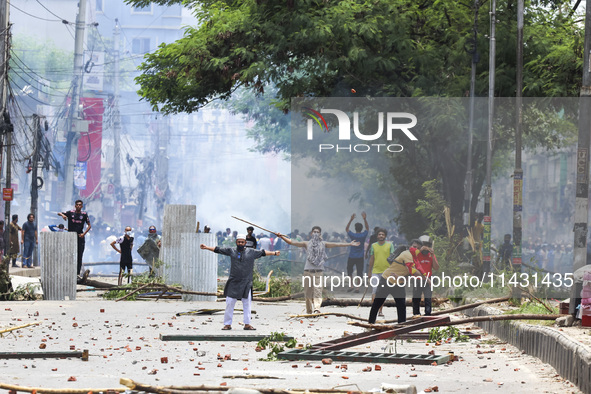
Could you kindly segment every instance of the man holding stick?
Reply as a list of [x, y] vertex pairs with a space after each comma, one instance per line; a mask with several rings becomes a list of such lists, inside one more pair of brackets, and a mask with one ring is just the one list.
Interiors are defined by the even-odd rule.
[[321, 306], [322, 300], [323, 280], [324, 264], [327, 258], [325, 250], [327, 248], [355, 246], [359, 246], [360, 242], [354, 241], [349, 243], [329, 242], [322, 240], [321, 229], [319, 226], [313, 226], [311, 233], [311, 237], [310, 241], [294, 241], [279, 233], [275, 234], [290, 245], [305, 248], [307, 254], [302, 281], [304, 286], [304, 293], [306, 305], [306, 312], [309, 314], [314, 313], [318, 313]]
[[270, 252], [250, 248], [246, 248], [246, 235], [238, 235], [236, 238], [236, 248], [228, 248], [212, 247], [201, 244], [199, 248], [230, 257], [231, 265], [230, 274], [223, 293], [226, 297], [226, 308], [224, 316], [224, 326], [221, 330], [231, 330], [234, 308], [238, 299], [242, 299], [244, 320], [244, 330], [256, 330], [250, 323], [254, 261], [259, 258], [268, 255], [280, 255], [280, 251]]

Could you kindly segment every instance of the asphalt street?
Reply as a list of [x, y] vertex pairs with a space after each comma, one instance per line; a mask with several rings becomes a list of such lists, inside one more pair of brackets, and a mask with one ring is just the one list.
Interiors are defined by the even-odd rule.
[[[168, 301], [107, 301], [91, 297], [77, 301], [32, 301], [4, 302], [0, 304], [0, 330], [37, 321], [42, 323], [5, 334], [0, 340], [0, 352], [60, 352], [89, 350], [89, 362], [78, 358], [0, 359], [0, 383], [45, 388], [120, 388], [119, 379], [124, 378], [151, 385], [206, 385], [257, 388], [339, 388], [368, 391], [381, 389], [382, 384], [415, 385], [419, 392], [436, 387], [442, 393], [580, 393], [575, 386], [558, 376], [552, 367], [481, 331], [483, 338], [458, 343], [428, 344], [424, 341], [376, 341], [345, 350], [365, 352], [388, 352], [445, 355], [452, 351], [460, 360], [449, 364], [435, 365], [390, 364], [379, 362], [334, 362], [328, 366], [319, 361], [260, 361], [267, 355], [267, 351], [256, 352], [256, 342], [232, 341], [162, 341], [159, 335], [267, 335], [273, 332], [283, 332], [296, 338], [299, 344], [312, 344], [341, 337], [347, 333], [360, 333], [363, 329], [349, 325], [346, 318], [331, 316], [311, 319], [289, 318], [290, 314], [304, 313], [304, 302], [273, 303], [254, 303], [253, 325], [258, 331], [242, 331], [242, 314], [236, 311], [232, 331], [221, 331], [224, 314], [174, 316], [179, 312], [201, 309], [223, 309], [225, 303]], [[353, 307], [325, 307], [324, 312], [336, 311], [366, 317], [370, 309]], [[394, 319], [395, 310], [385, 308], [386, 318]], [[245, 378], [249, 375], [258, 375], [259, 379]]]

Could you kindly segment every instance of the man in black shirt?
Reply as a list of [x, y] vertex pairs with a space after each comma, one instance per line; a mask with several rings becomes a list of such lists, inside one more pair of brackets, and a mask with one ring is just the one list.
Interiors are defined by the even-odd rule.
[[[121, 286], [122, 284], [123, 275], [126, 268], [128, 273], [128, 283], [132, 282], [131, 281], [132, 271], [132, 251], [134, 238], [133, 236], [131, 227], [127, 226], [125, 229], [125, 234], [117, 239], [110, 244], [117, 252], [121, 254], [120, 263], [120, 269], [118, 279], [118, 285]], [[116, 248], [115, 244], [119, 244], [120, 249]]]
[[[77, 250], [77, 274], [80, 275], [82, 264], [82, 260], [85, 247], [85, 236], [91, 228], [91, 224], [87, 212], [82, 211], [83, 203], [80, 199], [75, 202], [75, 208], [70, 211], [57, 213], [59, 216], [68, 221], [68, 232], [76, 232], [78, 237]], [[84, 224], [87, 224], [86, 230], [84, 230]]]
[[251, 226], [247, 227], [246, 243], [246, 247], [256, 249], [257, 247], [257, 241], [256, 237], [253, 236], [254, 227]]

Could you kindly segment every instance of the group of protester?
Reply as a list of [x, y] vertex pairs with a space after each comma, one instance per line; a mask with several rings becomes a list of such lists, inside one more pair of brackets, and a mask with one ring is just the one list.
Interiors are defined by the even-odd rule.
[[[362, 212], [363, 224], [355, 223], [355, 233], [349, 229], [356, 215], [352, 215], [345, 230], [351, 240], [347, 242], [337, 242], [324, 240], [320, 226], [313, 226], [307, 241], [297, 233], [292, 233], [292, 238], [280, 233], [275, 233], [275, 238], [291, 246], [304, 249], [306, 256], [302, 279], [307, 313], [319, 313], [322, 301], [323, 279], [327, 257], [327, 249], [345, 247], [350, 247], [347, 268], [348, 275], [352, 276], [354, 269], [357, 276], [364, 277], [364, 257], [369, 255], [369, 270], [366, 275], [376, 278], [370, 281], [372, 288], [372, 305], [368, 322], [374, 323], [379, 315], [383, 316], [381, 309], [388, 295], [392, 295], [396, 304], [398, 322], [406, 322], [406, 282], [400, 283], [399, 278], [415, 276], [421, 279], [413, 289], [413, 315], [420, 315], [420, 303], [423, 296], [425, 303], [425, 315], [431, 315], [431, 289], [429, 280], [434, 270], [439, 269], [430, 236], [425, 235], [411, 241], [410, 247], [403, 245], [395, 249], [392, 243], [386, 241], [388, 231], [376, 226], [369, 242], [369, 248], [365, 248], [369, 227], [366, 214]], [[200, 245], [201, 249], [228, 256], [231, 262], [230, 274], [224, 290], [226, 297], [226, 307], [223, 330], [231, 330], [233, 312], [237, 300], [241, 299], [243, 303], [245, 330], [254, 330], [250, 322], [254, 260], [267, 255], [280, 255], [279, 251], [271, 251], [262, 247], [255, 249], [262, 243], [253, 234], [254, 228], [248, 227], [248, 235], [233, 234], [228, 228], [222, 245], [214, 246]], [[236, 246], [232, 247], [228, 238], [234, 241]], [[359, 286], [350, 290], [359, 292]]]
[[[17, 259], [22, 250], [21, 268], [33, 268], [33, 251], [38, 242], [38, 237], [34, 214], [27, 215], [27, 221], [23, 223], [22, 228], [18, 223], [18, 215], [14, 214], [9, 224], [7, 242], [4, 238], [5, 230], [5, 222], [0, 220], [0, 261], [5, 261], [5, 268], [8, 273], [10, 267], [17, 268]], [[6, 251], [7, 258], [3, 259]], [[19, 234], [20, 236], [20, 244], [19, 241]]]

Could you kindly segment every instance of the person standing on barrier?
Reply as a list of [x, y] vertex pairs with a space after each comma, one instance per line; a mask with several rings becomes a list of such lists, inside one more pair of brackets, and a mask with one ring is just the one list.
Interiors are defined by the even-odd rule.
[[[423, 243], [419, 250], [420, 253], [416, 254], [415, 262], [417, 270], [427, 279], [431, 277], [434, 270], [439, 270], [439, 264], [432, 248], [432, 243], [431, 238], [427, 235], [423, 235], [418, 239]], [[413, 290], [412, 307], [413, 305], [413, 315], [420, 315], [420, 304], [421, 298], [424, 294], [424, 301], [425, 315], [427, 316], [431, 315], [432, 307], [432, 290], [430, 280], [426, 280], [415, 283]]]
[[396, 304], [398, 324], [406, 321], [406, 278], [420, 272], [415, 269], [415, 257], [419, 252], [419, 248], [422, 246], [420, 240], [412, 240], [410, 250], [405, 246], [398, 247], [390, 256], [387, 260], [390, 265], [383, 273], [380, 278], [372, 304], [369, 317], [369, 324], [375, 324], [378, 314], [378, 312], [382, 307], [388, 295], [392, 295]]
[[[91, 228], [90, 220], [87, 213], [82, 210], [83, 204], [83, 200], [76, 200], [74, 210], [58, 213], [59, 216], [68, 221], [68, 232], [75, 232], [77, 235], [77, 275], [80, 276], [82, 266], [82, 262], [85, 246], [85, 236]], [[87, 225], [85, 231], [84, 228], [85, 224]]]
[[320, 313], [320, 309], [322, 302], [323, 279], [324, 265], [327, 258], [325, 249], [328, 248], [354, 246], [359, 246], [360, 242], [352, 241], [349, 243], [331, 242], [327, 242], [322, 239], [321, 230], [320, 226], [313, 226], [311, 233], [311, 239], [308, 241], [294, 241], [278, 232], [277, 236], [290, 245], [305, 248], [307, 256], [304, 268], [303, 283], [306, 306], [306, 311], [308, 314], [315, 313]]
[[246, 236], [241, 234], [236, 236], [236, 248], [228, 248], [212, 247], [202, 244], [200, 245], [200, 249], [207, 250], [230, 257], [231, 264], [230, 273], [224, 289], [224, 294], [226, 297], [226, 308], [224, 316], [224, 326], [221, 330], [231, 330], [235, 305], [238, 299], [241, 299], [243, 306], [244, 330], [256, 330], [250, 323], [254, 262], [258, 258], [269, 255], [277, 256], [280, 255], [280, 251], [272, 252], [250, 248], [246, 248]]

